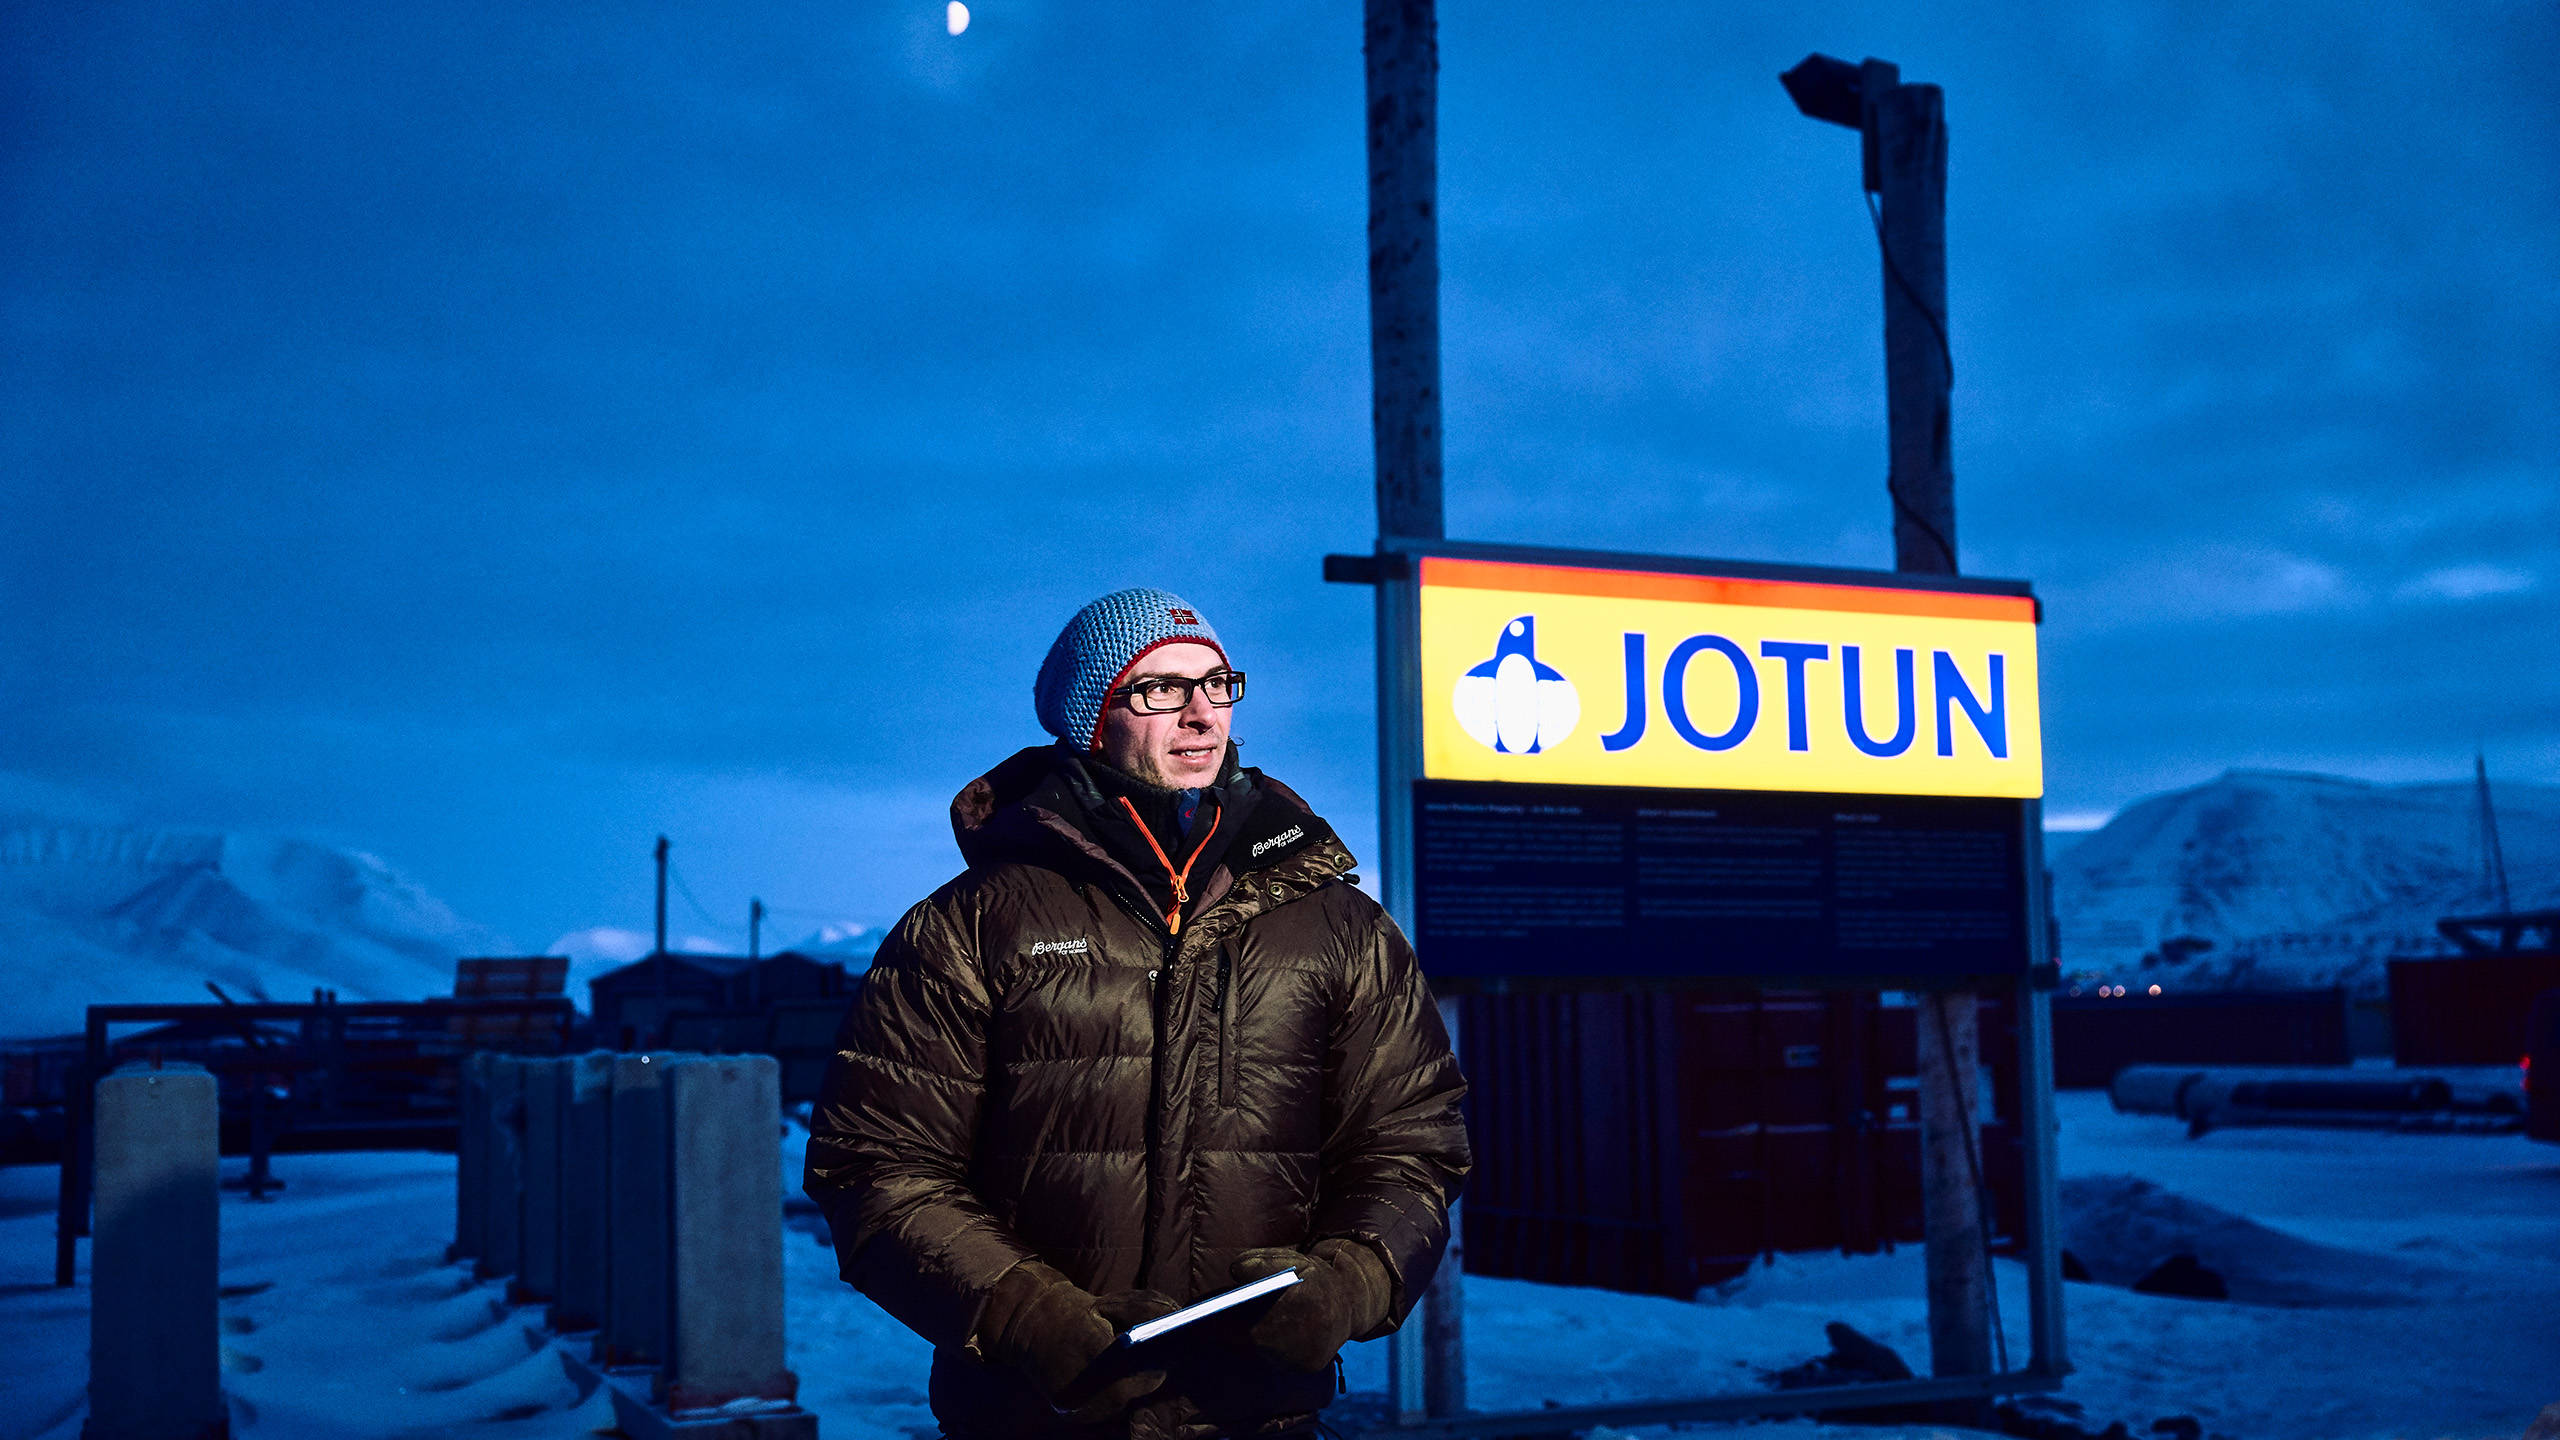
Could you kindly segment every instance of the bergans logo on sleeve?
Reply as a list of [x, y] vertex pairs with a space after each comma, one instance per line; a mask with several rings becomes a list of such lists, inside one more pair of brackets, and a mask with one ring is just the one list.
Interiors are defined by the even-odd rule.
[[1047, 940], [1035, 942], [1029, 952], [1032, 957], [1054, 954], [1083, 954], [1089, 952], [1089, 941], [1082, 937], [1064, 940]]
[[1251, 848], [1251, 858], [1259, 859], [1267, 852], [1303, 839], [1305, 834], [1302, 826], [1295, 825], [1278, 834], [1257, 842]]

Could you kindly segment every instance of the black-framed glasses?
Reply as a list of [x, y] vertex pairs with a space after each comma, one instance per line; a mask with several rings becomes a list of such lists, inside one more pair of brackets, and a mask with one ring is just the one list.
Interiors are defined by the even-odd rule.
[[1244, 694], [1247, 676], [1242, 672], [1227, 668], [1195, 679], [1176, 676], [1152, 676], [1114, 691], [1113, 696], [1124, 700], [1132, 710], [1142, 713], [1160, 713], [1187, 709], [1196, 688], [1215, 707], [1233, 706]]

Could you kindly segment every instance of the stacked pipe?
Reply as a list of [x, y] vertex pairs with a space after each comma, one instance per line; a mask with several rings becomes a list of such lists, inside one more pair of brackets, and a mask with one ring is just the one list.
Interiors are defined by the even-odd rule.
[[2507, 1130], [2523, 1128], [2524, 1106], [2520, 1080], [2510, 1068], [2453, 1067], [2424, 1070], [2340, 1067], [2326, 1070], [2129, 1066], [2117, 1073], [2109, 1092], [2118, 1112], [2172, 1116], [2186, 1121], [2194, 1137], [2222, 1128], [2287, 1127], [2423, 1130]]

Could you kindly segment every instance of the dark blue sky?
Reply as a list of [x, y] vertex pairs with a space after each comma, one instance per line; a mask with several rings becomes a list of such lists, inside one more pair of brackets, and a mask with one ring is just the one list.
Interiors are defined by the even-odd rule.
[[[1318, 584], [1318, 558], [1371, 535], [1358, 0], [1225, 6], [984, 2], [956, 40], [935, 4], [381, 8], [156, 3], [7, 6], [0, 143], [0, 810], [290, 831], [374, 850], [528, 947], [590, 923], [647, 924], [649, 840], [667, 830], [694, 891], [724, 917], [747, 899], [878, 922], [955, 868], [942, 809], [958, 784], [1036, 734], [1027, 693], [1041, 651], [1075, 604], [1130, 582], [1173, 587], [1204, 608], [1256, 682], [1238, 733], [1365, 847], [1374, 830], [1367, 591]], [[2392, 778], [2453, 777], [2481, 744], [2500, 775], [2560, 782], [2560, 120], [2546, 73], [2560, 27], [2547, 3], [2447, 6], [1451, 6], [1444, 20], [1441, 159], [1450, 532], [1469, 538], [1868, 566], [1888, 565], [1878, 273], [1848, 132], [1798, 118], [1774, 78], [1807, 51], [1883, 56], [1948, 89], [1956, 464], [1965, 568], [2034, 579], [2044, 595], [2050, 810], [2080, 817], [2244, 763]]]

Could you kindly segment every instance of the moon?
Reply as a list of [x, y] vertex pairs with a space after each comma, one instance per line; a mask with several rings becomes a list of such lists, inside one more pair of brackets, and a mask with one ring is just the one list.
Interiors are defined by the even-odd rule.
[[968, 27], [971, 17], [968, 6], [959, 0], [949, 0], [946, 10], [946, 22], [948, 33], [955, 37], [963, 33]]

